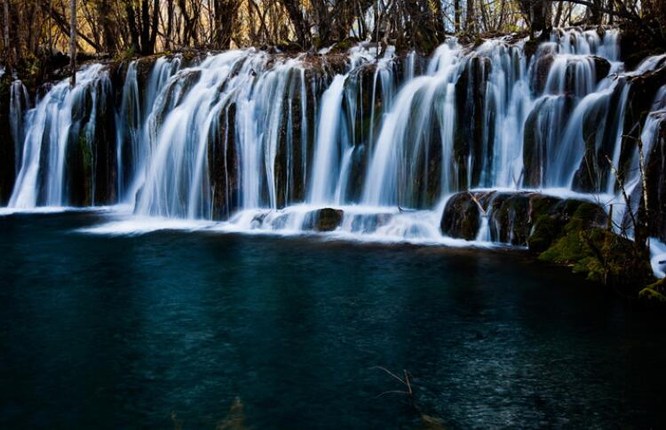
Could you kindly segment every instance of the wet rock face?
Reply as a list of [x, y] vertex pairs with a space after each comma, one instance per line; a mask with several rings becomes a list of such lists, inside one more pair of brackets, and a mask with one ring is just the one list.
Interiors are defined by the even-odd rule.
[[235, 127], [236, 105], [232, 104], [222, 111], [218, 129], [208, 145], [208, 154], [209, 170], [212, 200], [211, 204], [212, 218], [216, 220], [226, 220], [238, 208], [240, 191], [239, 160], [235, 139]]
[[[563, 79], [564, 93], [574, 93], [577, 82], [577, 72], [583, 69], [593, 70], [594, 74], [593, 78], [595, 83], [599, 83], [603, 79], [607, 77], [610, 71], [611, 65], [606, 59], [596, 56], [589, 56], [580, 58], [573, 58], [566, 60]], [[547, 87], [556, 58], [554, 53], [546, 51], [545, 53], [536, 59], [533, 67], [531, 83], [531, 88], [534, 95], [538, 95], [542, 94], [549, 89]], [[558, 63], [561, 67], [563, 63]]]
[[534, 71], [532, 81], [532, 90], [534, 94], [542, 94], [545, 88], [549, 73], [551, 67], [554, 62], [555, 58], [554, 54], [550, 53], [547, 53], [536, 60], [534, 67]]
[[[493, 130], [487, 130], [488, 134], [484, 140], [484, 109], [488, 95], [486, 91], [488, 78], [491, 72], [491, 63], [489, 58], [478, 56], [470, 59], [465, 65], [464, 69], [455, 85], [456, 105], [461, 111], [456, 117], [456, 125], [454, 133], [454, 161], [458, 175], [457, 182], [461, 188], [483, 186], [481, 179], [493, 155], [493, 147], [484, 148], [485, 143], [489, 145], [494, 139]], [[468, 185], [468, 176], [471, 176], [471, 183]], [[485, 153], [485, 157], [480, 155]], [[471, 163], [467, 162], [471, 159]]]
[[653, 144], [652, 150], [649, 156], [646, 168], [648, 196], [648, 205], [649, 231], [650, 235], [654, 236], [666, 241], [666, 111], [661, 117], [658, 130], [656, 134], [656, 140]]
[[66, 165], [65, 180], [68, 203], [74, 206], [86, 206], [111, 204], [117, 200], [116, 192], [117, 172], [115, 119], [113, 107], [108, 101], [113, 100], [113, 90], [110, 84], [106, 85], [106, 80], [99, 80], [88, 88], [84, 97], [74, 106], [72, 111], [73, 123], [71, 128], [66, 151]]
[[[309, 99], [306, 94], [305, 106], [306, 112], [302, 112], [302, 94], [298, 90], [302, 83], [300, 74], [294, 70], [290, 75], [287, 94], [283, 101], [283, 110], [286, 114], [284, 119], [280, 125], [279, 137], [274, 164], [275, 185], [276, 193], [276, 203], [278, 208], [283, 208], [298, 201], [303, 201], [305, 194], [305, 167], [302, 161], [310, 150], [306, 146], [308, 142], [303, 142], [302, 130], [307, 128], [308, 124], [303, 124], [303, 114], [310, 119], [314, 114], [309, 111], [314, 107], [308, 104]], [[304, 85], [308, 85], [307, 79]]]
[[597, 83], [607, 77], [610, 71], [611, 66], [609, 61], [603, 58], [596, 56], [592, 56], [592, 60], [595, 66], [596, 78]]
[[9, 117], [10, 101], [10, 77], [6, 75], [0, 78], [0, 206], [6, 205], [10, 197], [14, 183], [15, 173], [15, 168], [14, 163], [15, 157], [14, 150], [15, 146], [10, 133], [10, 121]]
[[634, 77], [629, 80], [630, 86], [627, 104], [625, 108], [624, 129], [621, 151], [620, 164], [620, 171], [622, 171], [633, 155], [636, 145], [637, 140], [640, 136], [645, 119], [651, 110], [655, 95], [666, 81], [666, 64], [656, 70], [639, 75]]
[[523, 134], [524, 186], [534, 188], [542, 187], [549, 174], [549, 161], [553, 151], [560, 141], [563, 130], [562, 124], [566, 124], [569, 120], [575, 104], [574, 98], [570, 94], [561, 96], [544, 98], [539, 101], [526, 119]]
[[344, 215], [344, 211], [339, 209], [327, 208], [323, 208], [307, 213], [303, 225], [303, 230], [311, 230], [319, 232], [328, 232], [333, 231], [341, 225]]

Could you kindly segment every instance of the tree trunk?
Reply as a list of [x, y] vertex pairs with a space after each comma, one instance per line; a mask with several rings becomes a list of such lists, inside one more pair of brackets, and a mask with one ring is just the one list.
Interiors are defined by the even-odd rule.
[[310, 26], [306, 18], [302, 12], [301, 7], [298, 0], [282, 0], [282, 3], [285, 8], [294, 27], [299, 45], [305, 48], [309, 43], [309, 28]]
[[174, 0], [167, 0], [167, 21], [165, 39], [165, 44], [164, 48], [167, 50], [171, 49], [172, 45], [173, 30], [174, 10]]
[[533, 39], [537, 32], [542, 32], [550, 28], [552, 24], [551, 23], [552, 16], [551, 9], [551, 0], [520, 0], [519, 5], [530, 27], [530, 35]]
[[602, 0], [592, 0], [593, 5], [588, 7], [588, 11], [590, 19], [590, 23], [597, 26], [602, 24], [603, 15], [601, 10], [602, 8]]
[[13, 66], [12, 55], [11, 51], [10, 30], [9, 5], [9, 0], [3, 0], [3, 7], [4, 29], [3, 35], [4, 47], [4, 54], [6, 63], [9, 67]]
[[70, 0], [70, 44], [69, 48], [70, 60], [70, 66], [72, 74], [70, 84], [73, 88], [76, 84], [76, 52], [77, 44], [76, 46], [77, 26], [77, 5], [76, 0]]
[[214, 28], [212, 29], [213, 35], [212, 39], [215, 48], [225, 50], [230, 48], [238, 12], [239, 4], [236, 0], [214, 0]]
[[131, 47], [135, 54], [140, 52], [140, 48], [139, 31], [137, 27], [136, 18], [136, 14], [133, 6], [131, 1], [125, 0], [125, 7], [127, 18], [130, 36], [131, 42]]
[[159, 23], [159, 0], [154, 0], [153, 7], [152, 25], [149, 40], [149, 48], [150, 54], [154, 53], [156, 45]]
[[466, 28], [466, 32], [469, 34], [473, 34], [475, 31], [475, 17], [474, 4], [474, 0], [467, 0], [467, 5]]
[[111, 14], [111, 8], [109, 2], [105, 1], [99, 1], [97, 4], [97, 13], [101, 22], [104, 49], [109, 54], [114, 54], [116, 51], [116, 37], [113, 28], [114, 25]]
[[557, 27], [561, 26], [561, 20], [563, 9], [563, 0], [559, 0], [557, 8], [556, 16], [554, 20], [553, 25]]
[[460, 0], [454, 0], [454, 32], [457, 33], [460, 31], [461, 17]]
[[326, 46], [330, 44], [331, 28], [331, 18], [328, 13], [327, 6], [323, 0], [311, 0], [311, 3], [314, 10], [314, 15], [316, 20], [318, 32], [319, 40], [319, 44], [318, 48], [322, 46]]

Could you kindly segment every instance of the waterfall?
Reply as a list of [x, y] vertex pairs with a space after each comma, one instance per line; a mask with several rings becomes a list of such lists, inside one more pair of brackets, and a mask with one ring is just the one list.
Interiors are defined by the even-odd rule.
[[[223, 89], [227, 79], [233, 79], [232, 73], [239, 62], [243, 64], [244, 56], [241, 52], [230, 52], [205, 60], [201, 66], [182, 70], [171, 78], [158, 97], [149, 116], [145, 137], [151, 152], [146, 168], [145, 177], [135, 211], [142, 214], [170, 217], [187, 218], [189, 214], [205, 218], [209, 216], [210, 206], [209, 196], [200, 189], [206, 185], [202, 180], [208, 181], [207, 173], [205, 145], [216, 115], [220, 113], [230, 94]], [[247, 67], [236, 79], [250, 80], [250, 75]]]
[[20, 80], [15, 80], [11, 83], [10, 90], [10, 116], [9, 121], [11, 137], [14, 143], [15, 165], [15, 171], [18, 172], [20, 170], [22, 161], [23, 145], [25, 137], [24, 122], [24, 115], [29, 106], [30, 98], [28, 90]]
[[[439, 183], [449, 184], [450, 165], [447, 161], [452, 151], [452, 131], [455, 115], [453, 107], [454, 91], [454, 83], [460, 72], [459, 48], [443, 45], [437, 51], [428, 68], [428, 75], [416, 78], [407, 83], [397, 96], [392, 110], [385, 115], [384, 120], [369, 167], [364, 189], [363, 203], [373, 206], [393, 206], [397, 205], [416, 206], [417, 201], [428, 181], [433, 179]], [[440, 177], [430, 178], [422, 172], [423, 165], [429, 164], [429, 153], [432, 139], [441, 139], [442, 162], [442, 173]], [[433, 134], [432, 125], [436, 120], [441, 130], [438, 136]]]
[[124, 203], [134, 204], [137, 192], [144, 178], [145, 163], [150, 153], [150, 146], [145, 144], [147, 137], [155, 131], [147, 129], [148, 118], [157, 102], [157, 97], [167, 80], [179, 70], [182, 61], [180, 57], [169, 58], [163, 57], [156, 61], [147, 79], [143, 84], [146, 88], [141, 96], [138, 70], [140, 66], [139, 61], [133, 61], [128, 64], [122, 91], [120, 107], [116, 114], [117, 133], [116, 138], [119, 200]]
[[[20, 208], [121, 203], [143, 216], [223, 221], [236, 228], [299, 231], [313, 227], [319, 216], [332, 216], [339, 232], [434, 240], [442, 237], [437, 224], [444, 201], [455, 192], [473, 189], [539, 190], [553, 194], [617, 195], [617, 182], [610, 166], [636, 167], [636, 153], [622, 148], [635, 78], [663, 67], [666, 55], [647, 58], [635, 71], [626, 71], [620, 59], [618, 31], [557, 30], [529, 56], [526, 40], [492, 39], [470, 49], [451, 39], [439, 47], [427, 61], [414, 52], [398, 53], [391, 46], [378, 57], [378, 47], [365, 43], [342, 53], [288, 55], [249, 49], [224, 52], [186, 61], [178, 55], [131, 61], [121, 69], [122, 84], [113, 89], [107, 67], [93, 64], [78, 72], [78, 85], [71, 89], [67, 81], [56, 84], [30, 110], [27, 90], [16, 81], [11, 88], [11, 133], [16, 149], [17, 178], [9, 206]], [[652, 114], [643, 125], [643, 139], [655, 139], [657, 115]], [[650, 111], [663, 111], [665, 89], [661, 88]], [[487, 240], [493, 227], [485, 222], [477, 240]], [[628, 175], [627, 184], [635, 188], [636, 176]], [[316, 212], [325, 207], [341, 212]]]
[[[68, 149], [83, 158], [81, 168], [91, 169], [93, 139], [97, 122], [97, 109], [100, 104], [105, 105], [110, 86], [109, 78], [102, 65], [93, 65], [77, 73], [77, 85], [72, 88], [67, 80], [55, 85], [34, 108], [27, 113], [25, 120], [25, 136], [21, 160], [21, 165], [14, 189], [8, 206], [16, 208], [31, 208], [37, 206], [59, 206], [71, 204], [71, 198], [67, 195], [68, 187], [66, 173], [75, 166], [67, 166], [66, 159]], [[87, 178], [94, 182], [94, 174], [88, 173]], [[95, 204], [89, 195], [86, 203]]]
[[310, 202], [316, 204], [332, 203], [333, 190], [335, 182], [339, 176], [341, 154], [338, 152], [341, 146], [338, 142], [340, 131], [340, 120], [342, 98], [346, 76], [336, 75], [331, 85], [324, 93], [322, 98], [314, 161], [311, 175], [312, 179], [312, 186], [309, 197]]

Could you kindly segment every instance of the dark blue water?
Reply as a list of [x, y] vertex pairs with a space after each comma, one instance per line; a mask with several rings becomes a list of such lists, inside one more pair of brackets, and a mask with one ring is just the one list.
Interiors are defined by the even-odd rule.
[[[630, 307], [615, 296], [565, 273], [505, 252], [455, 251], [430, 247], [365, 245], [327, 242], [314, 238], [291, 239], [207, 233], [161, 232], [131, 237], [107, 237], [75, 233], [78, 228], [101, 222], [99, 214], [72, 213], [55, 215], [19, 215], [0, 217], [0, 428], [108, 428], [215, 429], [227, 416], [234, 399], [242, 401], [245, 424], [254, 429], [424, 429], [422, 414], [437, 418], [447, 428], [663, 428], [666, 423], [666, 324], [663, 317]], [[412, 396], [386, 392], [406, 390], [404, 386], [376, 366], [411, 374]]]

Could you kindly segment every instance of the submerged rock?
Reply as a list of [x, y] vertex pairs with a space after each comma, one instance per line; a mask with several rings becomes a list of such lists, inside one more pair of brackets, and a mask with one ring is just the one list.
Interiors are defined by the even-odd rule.
[[303, 230], [312, 230], [320, 232], [326, 232], [333, 231], [341, 225], [344, 214], [344, 210], [329, 208], [325, 208], [307, 212], [303, 225]]

